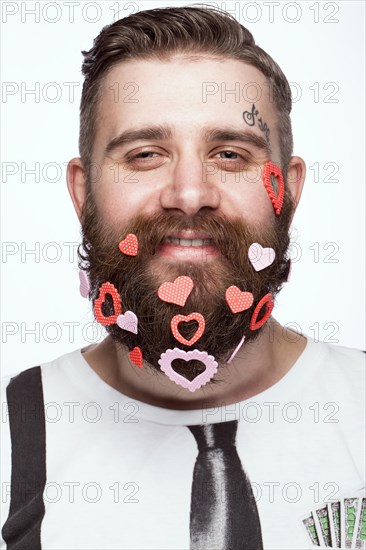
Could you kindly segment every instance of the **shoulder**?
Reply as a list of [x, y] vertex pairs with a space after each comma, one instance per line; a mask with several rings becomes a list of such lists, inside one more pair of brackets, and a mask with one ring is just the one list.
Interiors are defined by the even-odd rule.
[[324, 396], [328, 396], [330, 400], [338, 400], [343, 403], [347, 403], [351, 409], [353, 405], [359, 407], [364, 401], [364, 393], [366, 373], [366, 354], [360, 349], [352, 348], [336, 344], [317, 341], [307, 336], [308, 340], [307, 366], [311, 368], [313, 379], [312, 381], [313, 389], [317, 388]]
[[12, 391], [16, 389], [24, 393], [30, 393], [31, 389], [36, 385], [41, 386], [41, 368], [38, 364], [38, 366], [33, 366], [13, 374], [11, 374], [1, 377], [1, 400], [2, 402], [7, 400]]
[[319, 341], [316, 341], [308, 336], [307, 335], [308, 342], [314, 357], [321, 357], [321, 364], [323, 368], [327, 367], [331, 370], [338, 370], [355, 374], [364, 374], [366, 365], [366, 353], [361, 349], [353, 348], [341, 345]]
[[366, 354], [363, 350], [334, 344], [330, 344], [322, 342], [322, 345], [325, 346], [327, 354], [327, 364], [329, 369], [334, 372], [338, 371], [343, 373], [351, 379], [365, 376], [366, 370]]

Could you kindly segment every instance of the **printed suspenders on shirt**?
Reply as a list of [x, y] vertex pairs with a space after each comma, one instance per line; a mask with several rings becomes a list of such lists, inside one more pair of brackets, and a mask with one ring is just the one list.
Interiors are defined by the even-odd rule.
[[28, 369], [12, 378], [6, 389], [8, 408], [11, 443], [11, 482], [9, 515], [2, 528], [2, 536], [7, 545], [7, 550], [41, 550], [41, 526], [45, 511], [43, 496], [46, 481], [45, 428], [44, 404], [41, 371], [40, 365]]

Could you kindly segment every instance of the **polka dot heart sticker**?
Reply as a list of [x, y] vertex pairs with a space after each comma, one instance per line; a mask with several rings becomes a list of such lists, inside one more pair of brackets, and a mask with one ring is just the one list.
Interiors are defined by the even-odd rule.
[[87, 298], [89, 294], [90, 290], [90, 284], [88, 276], [86, 272], [82, 270], [79, 270], [79, 274], [80, 288], [79, 286], [80, 293], [82, 297]]
[[[200, 313], [194, 312], [187, 316], [183, 315], [177, 315], [172, 318], [171, 323], [171, 329], [174, 336], [179, 342], [184, 344], [188, 346], [192, 345], [200, 339], [204, 332], [205, 328], [205, 319]], [[196, 320], [198, 324], [198, 328], [194, 335], [188, 340], [181, 335], [178, 328], [178, 325], [183, 322], [188, 322], [192, 320]]]
[[158, 290], [158, 295], [161, 300], [166, 302], [175, 304], [183, 307], [185, 304], [192, 290], [194, 285], [192, 279], [187, 276], [180, 276], [173, 282], [165, 282], [161, 284]]
[[[250, 323], [250, 330], [257, 330], [263, 326], [270, 316], [274, 307], [274, 304], [272, 295], [273, 294], [269, 293], [263, 297], [258, 303], [253, 313]], [[258, 316], [261, 311], [264, 306], [267, 310], [258, 322]]]
[[136, 365], [137, 367], [142, 368], [143, 364], [143, 357], [141, 349], [137, 346], [134, 349], [129, 352], [129, 356], [132, 363]]
[[[99, 289], [99, 294], [98, 298], [94, 301], [94, 310], [95, 316], [98, 322], [104, 326], [114, 324], [121, 313], [121, 300], [118, 291], [111, 282], [104, 282]], [[115, 313], [109, 316], [105, 316], [102, 311], [102, 306], [105, 301], [105, 298], [108, 293], [112, 297], [114, 312]]]
[[238, 287], [233, 285], [226, 290], [225, 297], [227, 303], [232, 312], [235, 313], [242, 312], [248, 309], [252, 306], [254, 299], [252, 293], [246, 292], [241, 291]]
[[[270, 198], [274, 208], [277, 215], [279, 215], [283, 204], [284, 198], [284, 182], [281, 170], [279, 166], [275, 164], [268, 160], [264, 165], [263, 170], [263, 182], [267, 192]], [[272, 174], [277, 180], [277, 195], [274, 190], [271, 176]]]
[[119, 250], [124, 254], [130, 256], [136, 256], [138, 252], [138, 242], [137, 237], [133, 234], [128, 234], [124, 240], [120, 241], [119, 245]]

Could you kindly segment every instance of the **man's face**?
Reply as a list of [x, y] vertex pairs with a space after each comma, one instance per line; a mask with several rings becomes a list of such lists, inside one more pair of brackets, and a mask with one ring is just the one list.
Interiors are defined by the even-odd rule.
[[[93, 299], [97, 298], [100, 285], [108, 281], [116, 287], [121, 297], [123, 312], [130, 309], [138, 316], [139, 332], [134, 335], [115, 324], [107, 327], [115, 341], [130, 349], [139, 346], [148, 365], [159, 371], [158, 358], [167, 350], [176, 347], [188, 351], [194, 348], [178, 342], [172, 333], [170, 322], [175, 315], [201, 314], [205, 320], [205, 331], [193, 347], [214, 356], [221, 367], [244, 334], [246, 346], [259, 333], [248, 328], [255, 304], [269, 292], [276, 294], [285, 279], [291, 201], [287, 195], [280, 215], [276, 215], [262, 178], [262, 168], [266, 161], [280, 162], [275, 106], [269, 101], [269, 89], [262, 74], [254, 68], [235, 60], [197, 60], [193, 62], [183, 58], [175, 58], [167, 62], [149, 61], [132, 61], [119, 64], [109, 72], [104, 82], [93, 154], [94, 166], [98, 167], [91, 179], [92, 196], [84, 207], [83, 229]], [[181, 274], [191, 277], [194, 287], [184, 307], [161, 300], [157, 292], [162, 282], [171, 282]], [[276, 258], [272, 265], [258, 273], [249, 261], [248, 250], [253, 242], [275, 249]], [[233, 285], [253, 295], [254, 301], [251, 309], [234, 314], [225, 299], [226, 289]], [[139, 249], [136, 257], [124, 256], [117, 246], [129, 232], [138, 237]], [[202, 369], [201, 362], [176, 361], [174, 369], [192, 380]], [[181, 334], [188, 339], [196, 332], [196, 321], [179, 324]], [[110, 301], [106, 300], [105, 312], [114, 313]]]
[[[250, 132], [262, 140], [266, 137], [259, 127], [258, 118], [268, 125], [272, 161], [280, 163], [280, 156], [276, 126], [275, 106], [269, 100], [269, 89], [264, 77], [257, 69], [235, 60], [202, 60], [190, 62], [183, 58], [167, 62], [139, 61], [121, 63], [111, 70], [104, 83], [92, 159], [101, 170], [93, 189], [100, 216], [109, 223], [110, 227], [119, 228], [138, 214], [148, 215], [163, 211], [179, 215], [192, 216], [204, 208], [233, 217], [237, 216], [254, 226], [270, 225], [275, 215], [262, 181], [259, 168], [269, 157], [267, 152], [251, 143], [219, 139], [207, 142], [203, 131], [222, 129]], [[170, 128], [172, 136], [169, 140], [141, 139], [115, 147], [109, 153], [105, 151], [110, 142], [125, 131], [152, 127], [160, 125]], [[259, 113], [253, 127], [244, 121], [243, 112], [251, 113], [253, 102]], [[181, 259], [181, 252], [176, 250], [173, 257]], [[192, 253], [184, 251], [186, 259], [192, 259]], [[248, 164], [253, 166], [240, 175]]]

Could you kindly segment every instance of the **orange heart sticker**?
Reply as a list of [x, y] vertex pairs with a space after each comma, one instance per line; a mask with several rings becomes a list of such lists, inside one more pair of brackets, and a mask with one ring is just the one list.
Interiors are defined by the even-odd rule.
[[[284, 198], [284, 182], [283, 177], [280, 166], [275, 164], [268, 160], [264, 165], [263, 170], [263, 181], [268, 194], [274, 207], [276, 214], [279, 215], [283, 204]], [[277, 195], [275, 195], [271, 179], [271, 175], [277, 178], [278, 187], [277, 191]]]
[[136, 346], [134, 349], [129, 352], [129, 356], [131, 360], [137, 367], [141, 368], [143, 365], [143, 359], [142, 352], [140, 348]]
[[193, 288], [193, 282], [191, 278], [187, 276], [180, 276], [173, 282], [166, 282], [160, 285], [158, 291], [158, 295], [161, 300], [167, 302], [176, 304], [182, 306], [184, 306]]
[[128, 234], [124, 240], [120, 241], [119, 245], [118, 245], [121, 252], [126, 255], [131, 256], [136, 256], [138, 252], [138, 242], [137, 237], [133, 234]]
[[226, 290], [225, 297], [227, 303], [233, 313], [236, 313], [244, 311], [248, 309], [252, 306], [254, 299], [252, 293], [246, 292], [241, 291], [238, 287], [233, 285]]
[[[116, 323], [117, 318], [121, 313], [121, 299], [119, 294], [117, 290], [112, 283], [108, 282], [104, 282], [99, 289], [99, 294], [98, 298], [94, 301], [94, 310], [95, 316], [98, 322], [104, 326], [109, 325]], [[104, 302], [107, 294], [111, 295], [113, 302], [114, 314], [107, 317], [102, 313], [102, 305]]]
[[[188, 346], [192, 345], [200, 339], [204, 332], [205, 328], [205, 319], [200, 313], [195, 312], [186, 316], [184, 315], [177, 315], [172, 318], [171, 323], [171, 329], [174, 336], [179, 342]], [[183, 322], [188, 322], [192, 320], [196, 320], [198, 324], [198, 328], [195, 334], [188, 340], [183, 337], [180, 333], [178, 329], [178, 325]]]
[[[253, 313], [250, 323], [250, 330], [254, 331], [259, 329], [266, 322], [270, 316], [274, 307], [273, 297], [271, 293], [266, 294], [258, 303]], [[266, 310], [262, 318], [257, 322], [258, 316], [263, 307], [266, 307]]]

